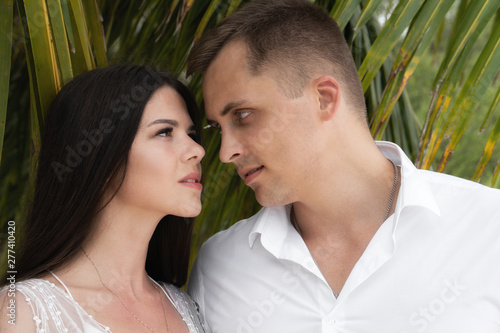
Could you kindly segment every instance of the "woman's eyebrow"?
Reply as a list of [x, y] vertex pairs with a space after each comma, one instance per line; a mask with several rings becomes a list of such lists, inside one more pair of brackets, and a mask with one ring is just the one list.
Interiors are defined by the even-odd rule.
[[171, 125], [175, 127], [179, 127], [177, 126], [179, 125], [177, 121], [168, 119], [158, 119], [154, 121], [147, 125], [147, 127], [157, 124], [164, 124], [166, 123]]

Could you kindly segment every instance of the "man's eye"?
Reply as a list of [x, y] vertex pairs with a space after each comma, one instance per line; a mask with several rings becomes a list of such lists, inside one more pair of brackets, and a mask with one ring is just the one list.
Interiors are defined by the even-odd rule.
[[221, 129], [220, 125], [217, 123], [211, 123], [202, 128], [205, 129], [210, 129], [218, 131], [222, 130]]
[[235, 112], [235, 114], [237, 118], [238, 121], [240, 121], [244, 119], [249, 116], [251, 112], [249, 111], [239, 111]]

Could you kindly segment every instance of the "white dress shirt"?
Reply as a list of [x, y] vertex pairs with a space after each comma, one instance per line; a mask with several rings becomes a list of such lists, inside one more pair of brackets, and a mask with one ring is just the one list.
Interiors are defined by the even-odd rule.
[[199, 305], [201, 313], [214, 333], [248, 333], [257, 332], [282, 333], [336, 332], [341, 333], [410, 333], [417, 332], [440, 333], [500, 333], [500, 191], [448, 175], [417, 169], [397, 145], [386, 142], [377, 142], [378, 147], [385, 156], [401, 167], [401, 186], [394, 214], [383, 223], [352, 270], [337, 300], [313, 259], [307, 247], [290, 222], [290, 206], [264, 208], [251, 218], [239, 222], [209, 239], [202, 247], [192, 270], [189, 285], [189, 293]]

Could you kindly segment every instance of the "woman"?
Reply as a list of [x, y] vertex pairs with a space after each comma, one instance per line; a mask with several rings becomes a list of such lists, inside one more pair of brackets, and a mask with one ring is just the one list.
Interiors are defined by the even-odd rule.
[[201, 161], [205, 152], [199, 144], [200, 125], [195, 101], [185, 86], [171, 76], [146, 66], [116, 66], [94, 70], [73, 79], [58, 93], [49, 113], [42, 142], [33, 201], [22, 238], [18, 241], [16, 262], [15, 325], [9, 324], [7, 306], [12, 299], [6, 285], [0, 294], [2, 301], [0, 332], [205, 332], [193, 302], [178, 287], [186, 282], [192, 225], [190, 217], [198, 215], [201, 209]]

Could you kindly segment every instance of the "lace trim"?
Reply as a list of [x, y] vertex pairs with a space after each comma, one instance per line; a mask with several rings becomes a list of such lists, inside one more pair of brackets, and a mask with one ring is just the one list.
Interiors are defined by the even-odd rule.
[[[80, 333], [101, 332], [111, 333], [110, 328], [100, 323], [83, 309], [71, 296], [60, 287], [49, 281], [41, 279], [31, 279], [17, 283], [16, 288], [25, 298], [26, 302], [30, 305], [33, 313], [33, 319], [37, 329], [37, 333], [50, 333], [55, 332], [60, 333], [75, 332]], [[198, 307], [185, 292], [174, 286], [161, 282], [160, 286], [164, 293], [180, 314], [183, 320], [186, 324], [190, 333], [197, 333], [210, 332], [198, 311]]]
[[[99, 332], [111, 332], [109, 328], [99, 323], [90, 315], [64, 291], [53, 283], [42, 279], [33, 279], [16, 283], [16, 290], [23, 294], [27, 303], [31, 306], [33, 317], [38, 333], [45, 333], [54, 332], [54, 328], [58, 333], [75, 332], [82, 333], [87, 332], [87, 328], [91, 324], [94, 330], [100, 328]], [[82, 313], [89, 318], [87, 323], [81, 315]], [[80, 324], [75, 321], [75, 313], [80, 320]], [[75, 312], [71, 315], [72, 310]]]
[[[162, 282], [161, 285], [165, 288], [162, 288], [174, 306], [181, 315], [181, 316], [188, 327], [190, 333], [201, 333], [205, 332], [209, 333], [209, 330], [199, 312], [198, 308], [196, 304], [185, 292], [173, 285], [169, 285]], [[169, 298], [168, 294], [173, 295]], [[198, 328], [203, 329], [200, 332]]]

